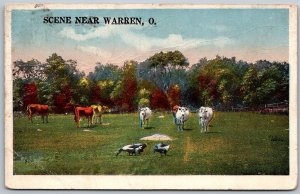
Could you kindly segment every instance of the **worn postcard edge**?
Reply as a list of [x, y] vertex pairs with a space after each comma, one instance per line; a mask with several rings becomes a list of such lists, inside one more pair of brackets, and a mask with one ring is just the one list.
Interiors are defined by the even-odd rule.
[[[5, 184], [7, 188], [16, 189], [129, 189], [160, 190], [164, 189], [179, 190], [272, 190], [291, 190], [297, 187], [298, 172], [297, 149], [297, 9], [296, 5], [210, 5], [188, 4], [7, 4], [5, 10], [5, 68], [5, 84], [5, 102], [4, 106], [5, 112]], [[289, 136], [290, 140], [289, 148], [290, 162], [290, 173], [286, 176], [275, 176], [255, 175], [251, 176], [207, 175], [178, 175], [174, 176], [164, 175], [147, 175], [143, 176], [133, 175], [34, 175], [13, 175], [13, 140], [12, 75], [11, 36], [11, 11], [15, 9], [127, 9], [133, 9], [181, 9], [185, 8], [196, 9], [207, 9], [211, 8], [222, 9], [232, 9], [237, 8], [246, 9], [257, 8], [255, 9], [284, 8], [289, 9], [289, 53], [290, 77], [289, 128], [290, 132]]]

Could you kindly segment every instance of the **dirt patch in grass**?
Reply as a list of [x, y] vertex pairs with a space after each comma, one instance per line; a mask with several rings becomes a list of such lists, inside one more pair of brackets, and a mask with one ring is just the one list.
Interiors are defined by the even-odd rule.
[[154, 135], [144, 137], [139, 140], [150, 140], [154, 141], [167, 140], [172, 140], [174, 139], [169, 136], [164, 134], [152, 134]]

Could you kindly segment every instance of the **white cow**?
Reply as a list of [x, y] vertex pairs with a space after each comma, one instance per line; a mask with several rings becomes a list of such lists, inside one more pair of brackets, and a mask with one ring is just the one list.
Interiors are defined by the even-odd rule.
[[140, 126], [142, 128], [144, 124], [145, 126], [145, 123], [148, 127], [149, 118], [151, 117], [152, 113], [151, 109], [147, 107], [142, 107], [144, 108], [140, 108], [139, 116]]
[[188, 120], [189, 115], [189, 111], [188, 108], [184, 107], [178, 107], [178, 109], [175, 115], [175, 123], [177, 126], [177, 130], [179, 131], [183, 131], [184, 127], [184, 123]]
[[201, 132], [201, 133], [203, 132], [207, 132], [208, 130], [209, 123], [210, 123], [213, 118], [213, 109], [209, 107], [200, 107], [199, 112], [199, 125], [202, 127]]

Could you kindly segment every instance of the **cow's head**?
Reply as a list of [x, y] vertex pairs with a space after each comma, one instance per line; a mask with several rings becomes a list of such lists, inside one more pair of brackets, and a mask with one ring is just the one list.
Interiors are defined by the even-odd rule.
[[173, 106], [172, 110], [173, 112], [177, 112], [180, 107], [181, 106], [176, 105], [174, 106]]
[[200, 107], [199, 111], [199, 115], [200, 119], [203, 118], [205, 119], [207, 116], [207, 112], [208, 112], [206, 107]]
[[104, 112], [111, 112], [111, 109], [107, 106], [103, 106], [102, 108]]

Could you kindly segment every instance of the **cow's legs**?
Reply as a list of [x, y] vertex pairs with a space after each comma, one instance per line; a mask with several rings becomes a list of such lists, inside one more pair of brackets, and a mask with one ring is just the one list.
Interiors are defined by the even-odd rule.
[[99, 121], [101, 125], [102, 123], [102, 115], [99, 115]]
[[33, 123], [32, 118], [32, 114], [33, 114], [29, 108], [28, 113], [29, 111], [28, 116], [28, 117], [31, 122], [32, 123]]
[[29, 119], [31, 123], [33, 123], [32, 118], [32, 116], [29, 116]]
[[90, 117], [87, 118], [88, 123], [88, 127], [92, 126], [91, 125], [91, 122], [92, 118]]
[[203, 128], [202, 123], [200, 118], [199, 120], [200, 132], [202, 133], [203, 132]]
[[44, 124], [44, 120], [45, 118], [44, 117], [46, 116], [42, 115], [41, 114], [42, 121]]
[[95, 117], [97, 116], [93, 115], [92, 118], [92, 124], [96, 124], [95, 121]]

